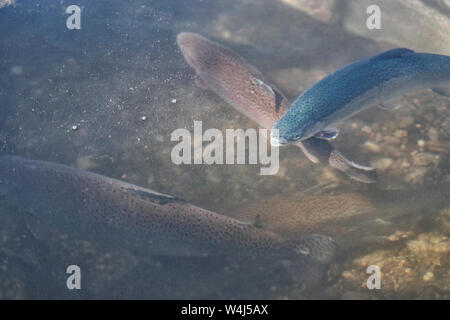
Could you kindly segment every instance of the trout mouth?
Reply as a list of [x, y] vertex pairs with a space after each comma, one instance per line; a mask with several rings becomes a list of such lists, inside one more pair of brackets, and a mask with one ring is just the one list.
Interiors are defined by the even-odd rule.
[[270, 138], [270, 142], [272, 147], [277, 147], [284, 146], [290, 143], [289, 142], [289, 141], [279, 136], [279, 134], [278, 129], [272, 129], [271, 131]]

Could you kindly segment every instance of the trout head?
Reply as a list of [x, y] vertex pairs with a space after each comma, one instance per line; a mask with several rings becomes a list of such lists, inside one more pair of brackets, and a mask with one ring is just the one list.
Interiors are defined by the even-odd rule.
[[301, 288], [311, 288], [319, 286], [325, 282], [327, 271], [329, 266], [336, 256], [337, 250], [337, 246], [334, 240], [328, 236], [317, 234], [312, 234], [303, 236], [296, 240], [285, 241], [285, 247], [291, 252], [281, 263], [290, 280], [297, 286]]
[[271, 131], [271, 146], [282, 146], [297, 142], [308, 138], [311, 136], [309, 126], [304, 123], [305, 122], [295, 120], [291, 121], [286, 118], [287, 112], [285, 115], [276, 122], [274, 124]]

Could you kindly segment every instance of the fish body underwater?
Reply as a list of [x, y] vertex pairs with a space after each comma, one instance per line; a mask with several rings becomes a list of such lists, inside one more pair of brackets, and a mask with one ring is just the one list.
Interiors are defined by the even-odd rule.
[[303, 193], [286, 195], [276, 195], [263, 200], [247, 204], [236, 211], [233, 216], [248, 221], [255, 221], [273, 231], [287, 236], [291, 236], [297, 233], [325, 233], [335, 236], [343, 233], [347, 233], [361, 222], [376, 217], [378, 212], [377, 208], [368, 197], [358, 193], [322, 194], [307, 195]]
[[272, 126], [278, 130], [271, 139], [272, 145], [277, 146], [301, 141], [314, 136], [322, 137], [327, 136], [335, 137], [337, 132], [332, 125], [353, 115], [375, 104], [387, 102], [381, 106], [387, 109], [394, 109], [395, 105], [390, 106], [389, 101], [405, 93], [428, 88], [436, 88], [435, 91], [439, 93], [448, 92], [446, 88], [450, 85], [450, 57], [442, 55], [419, 53], [403, 48], [396, 48], [370, 58], [361, 60], [340, 68], [312, 86], [296, 99], [287, 112]]
[[[195, 33], [183, 32], [177, 35], [177, 43], [186, 61], [194, 70], [198, 76], [197, 80], [201, 86], [209, 88], [240, 112], [248, 117], [264, 128], [269, 128], [288, 110], [290, 103], [283, 93], [266, 79], [262, 73], [243, 58], [228, 48]], [[376, 182], [377, 176], [374, 168], [360, 165], [349, 160], [326, 140], [313, 137], [297, 144], [311, 161], [326, 163], [338, 170], [344, 172], [354, 180], [365, 183], [371, 183]]]
[[16, 205], [20, 211], [33, 216], [51, 228], [61, 231], [77, 239], [90, 241], [109, 247], [128, 249], [139, 257], [150, 255], [194, 256], [224, 255], [255, 257], [264, 257], [274, 262], [282, 260], [293, 261], [292, 266], [300, 273], [306, 267], [316, 268], [325, 266], [334, 258], [336, 247], [334, 241], [329, 237], [317, 234], [301, 235], [297, 238], [288, 240], [279, 235], [244, 222], [203, 209], [180, 199], [121, 181], [56, 163], [26, 159], [14, 156], [0, 156], [0, 197], [8, 202]]

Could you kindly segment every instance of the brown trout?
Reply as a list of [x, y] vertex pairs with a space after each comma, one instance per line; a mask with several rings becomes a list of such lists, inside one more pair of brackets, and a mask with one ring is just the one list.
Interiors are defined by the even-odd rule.
[[[177, 35], [177, 43], [186, 61], [194, 70], [198, 76], [197, 80], [201, 86], [209, 88], [237, 110], [251, 119], [264, 128], [269, 128], [289, 109], [290, 103], [283, 93], [267, 80], [263, 74], [230, 49], [197, 34], [188, 32], [183, 32]], [[359, 165], [349, 160], [326, 140], [313, 137], [296, 144], [313, 163], [327, 163], [334, 168], [345, 173], [354, 180], [365, 183], [372, 183], [376, 182], [377, 177], [375, 168]]]
[[329, 237], [317, 234], [304, 235], [292, 240], [288, 240], [273, 232], [256, 227], [249, 223], [230, 218], [196, 206], [178, 198], [160, 193], [101, 175], [50, 162], [31, 160], [14, 156], [0, 156], [0, 196], [10, 203], [14, 203], [22, 211], [31, 214], [48, 226], [64, 232], [77, 239], [86, 240], [110, 247], [127, 249], [139, 256], [154, 255], [198, 256], [219, 255], [262, 257], [274, 262], [289, 261], [297, 274], [306, 273], [303, 278], [315, 273], [311, 270], [326, 266], [332, 259], [336, 249], [334, 241]]
[[274, 196], [267, 199], [246, 205], [233, 214], [233, 217], [257, 223], [274, 232], [289, 236], [299, 233], [306, 233], [317, 232], [335, 235], [347, 232], [365, 219], [374, 218], [379, 212], [370, 199], [363, 195], [355, 193], [327, 194], [306, 195], [301, 193], [285, 196]]

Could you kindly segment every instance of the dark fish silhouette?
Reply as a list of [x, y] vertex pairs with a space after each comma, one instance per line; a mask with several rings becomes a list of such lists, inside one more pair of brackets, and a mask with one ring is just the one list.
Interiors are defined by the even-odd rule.
[[[269, 128], [288, 110], [290, 104], [285, 95], [266, 79], [263, 74], [230, 49], [194, 33], [183, 32], [177, 35], [177, 43], [187, 63], [194, 69], [198, 76], [197, 80], [201, 86], [208, 87], [239, 111], [256, 122], [262, 127]], [[314, 137], [296, 144], [308, 157], [312, 161], [316, 163], [320, 162], [325, 163], [345, 173], [355, 180], [365, 183], [374, 183], [377, 178], [375, 168], [359, 165], [349, 160], [327, 141]]]
[[32, 160], [13, 156], [1, 156], [0, 161], [0, 195], [16, 205], [23, 211], [30, 213], [46, 224], [77, 238], [95, 242], [103, 245], [128, 249], [139, 256], [159, 254], [164, 255], [192, 256], [225, 255], [253, 257], [263, 257], [273, 262], [290, 261], [293, 272], [303, 280], [319, 279], [323, 269], [331, 260], [335, 252], [335, 243], [330, 237], [316, 234], [305, 235], [289, 241], [279, 235], [244, 222], [203, 209], [178, 198], [160, 193], [111, 178], [50, 162]]

